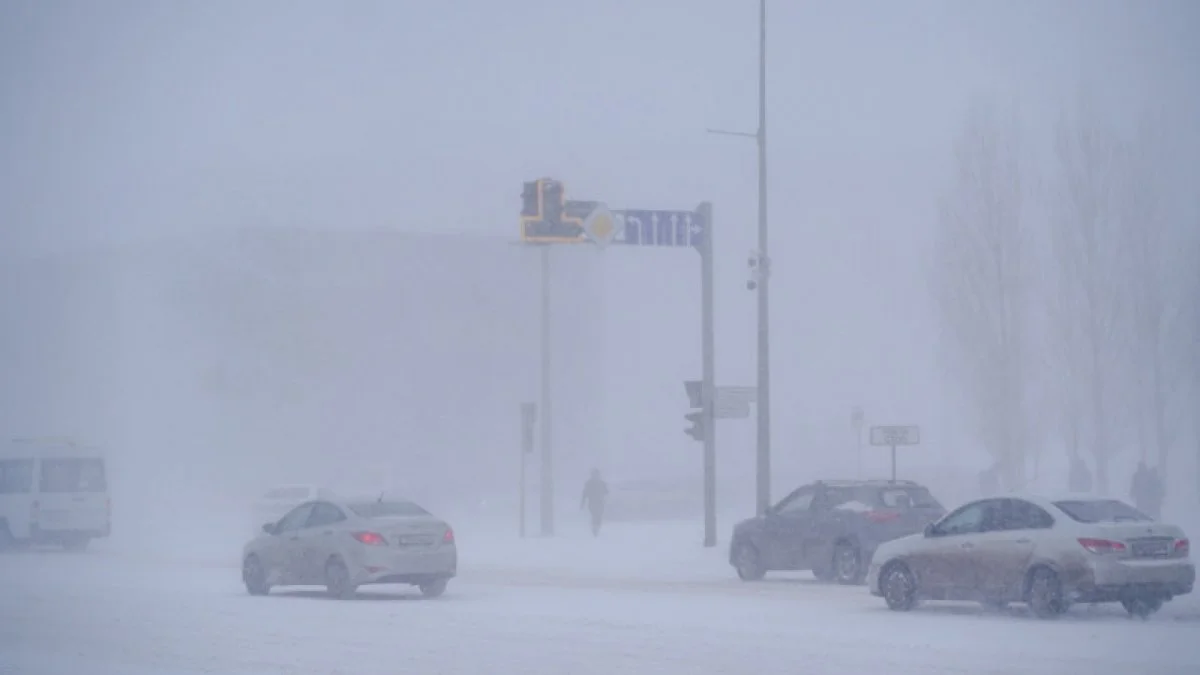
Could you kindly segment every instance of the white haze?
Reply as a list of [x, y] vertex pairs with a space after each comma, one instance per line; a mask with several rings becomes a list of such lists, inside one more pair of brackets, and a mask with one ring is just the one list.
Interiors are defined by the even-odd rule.
[[[107, 450], [117, 529], [108, 547], [199, 547], [218, 557], [241, 550], [249, 502], [272, 484], [307, 481], [405, 492], [456, 520], [515, 530], [520, 403], [539, 396], [538, 259], [516, 245], [521, 182], [548, 175], [563, 180], [570, 198], [603, 200], [611, 207], [686, 209], [714, 203], [718, 384], [755, 384], [755, 303], [745, 286], [747, 254], [756, 246], [756, 168], [753, 142], [704, 133], [713, 127], [752, 131], [756, 119], [757, 3], [728, 0], [362, 2], [4, 2], [0, 15], [0, 430], [6, 436], [71, 436]], [[850, 409], [860, 404], [871, 423], [920, 424], [923, 445], [901, 451], [900, 475], [925, 481], [947, 505], [975, 496], [978, 472], [992, 464], [957, 375], [943, 363], [945, 334], [931, 285], [939, 202], [953, 183], [953, 146], [975, 101], [1018, 110], [1031, 186], [1055, 180], [1054, 126], [1083, 100], [1121, 136], [1131, 138], [1146, 114], [1163, 112], [1175, 159], [1160, 169], [1173, 192], [1163, 207], [1185, 270], [1198, 268], [1200, 132], [1200, 6], [1187, 2], [930, 2], [771, 3], [769, 62], [773, 499], [809, 479], [858, 475]], [[700, 376], [699, 258], [691, 249], [620, 250], [553, 250], [552, 346], [557, 486], [561, 527], [578, 529], [575, 500], [591, 467], [615, 482], [651, 479], [695, 498], [695, 520], [680, 545], [700, 545], [701, 447], [682, 433], [688, 408], [682, 381]], [[719, 537], [753, 510], [754, 418], [718, 422]], [[1200, 434], [1193, 411], [1173, 446], [1167, 511], [1197, 524]], [[1134, 422], [1121, 416], [1110, 492], [1123, 498], [1137, 457]], [[1066, 452], [1056, 435], [1045, 433], [1036, 488], [1065, 489]], [[885, 451], [865, 448], [865, 473], [886, 477]], [[1043, 233], [1052, 207], [1031, 196], [1029, 220]], [[1192, 283], [1177, 299], [1194, 324], [1200, 283]], [[1197, 372], [1196, 340], [1171, 367]], [[1192, 375], [1181, 408], [1200, 410], [1200, 388]]]

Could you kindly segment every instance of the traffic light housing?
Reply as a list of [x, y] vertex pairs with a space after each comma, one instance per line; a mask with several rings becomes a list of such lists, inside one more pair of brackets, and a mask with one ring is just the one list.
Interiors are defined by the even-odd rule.
[[690, 412], [684, 416], [692, 425], [684, 430], [686, 434], [696, 441], [703, 442], [705, 438], [704, 415], [703, 410]]

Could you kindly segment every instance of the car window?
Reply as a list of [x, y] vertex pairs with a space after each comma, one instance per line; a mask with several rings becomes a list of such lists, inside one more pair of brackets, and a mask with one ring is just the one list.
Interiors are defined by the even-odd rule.
[[346, 520], [346, 517], [340, 509], [334, 505], [327, 502], [317, 502], [313, 507], [312, 511], [307, 520], [307, 527], [318, 527], [331, 525]]
[[1034, 504], [1024, 500], [1016, 499], [1004, 499], [1001, 505], [994, 529], [999, 530], [1017, 530], [1044, 529], [1052, 527], [1054, 523], [1054, 518], [1043, 509]]
[[297, 507], [284, 516], [279, 522], [278, 528], [278, 532], [288, 532], [298, 530], [307, 526], [308, 519], [313, 509], [313, 503], [306, 503]]
[[366, 518], [421, 516], [430, 515], [427, 511], [413, 502], [393, 500], [390, 501], [381, 501], [357, 503], [348, 505], [351, 510], [359, 516]]
[[44, 493], [103, 492], [107, 489], [103, 460], [92, 458], [60, 458], [42, 460], [39, 490]]
[[10, 460], [0, 460], [0, 494], [28, 494], [32, 489], [33, 483], [34, 463], [32, 459], [14, 459]]
[[944, 518], [936, 527], [936, 534], [943, 536], [949, 536], [982, 532], [984, 527], [990, 502], [982, 501], [964, 506]]
[[941, 505], [932, 495], [926, 487], [889, 487], [878, 491], [877, 499], [878, 503], [887, 508], [908, 508], [941, 509]]
[[798, 490], [788, 497], [777, 507], [776, 512], [782, 514], [803, 512], [809, 510], [812, 504], [815, 493], [813, 487], [806, 487]]
[[1082, 523], [1120, 522], [1139, 522], [1152, 521], [1150, 517], [1131, 506], [1119, 500], [1109, 499], [1105, 500], [1072, 500], [1055, 502], [1054, 505], [1075, 521]]
[[863, 500], [863, 496], [853, 488], [837, 487], [830, 487], [826, 486], [823, 497], [821, 501], [825, 508], [835, 508], [851, 502]]

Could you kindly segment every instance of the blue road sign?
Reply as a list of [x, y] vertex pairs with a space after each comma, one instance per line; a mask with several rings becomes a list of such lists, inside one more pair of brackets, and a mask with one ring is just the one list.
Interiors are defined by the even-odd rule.
[[692, 247], [700, 249], [707, 234], [707, 225], [699, 214], [689, 211], [624, 210], [614, 212], [615, 216], [623, 221], [623, 226], [619, 228], [620, 233], [612, 244], [638, 246]]

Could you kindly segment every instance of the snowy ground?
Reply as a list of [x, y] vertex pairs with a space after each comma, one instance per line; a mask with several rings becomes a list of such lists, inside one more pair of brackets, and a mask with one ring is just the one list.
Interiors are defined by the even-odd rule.
[[849, 672], [1086, 675], [1200, 673], [1200, 598], [1177, 599], [1149, 622], [1127, 621], [1119, 610], [1078, 608], [1060, 622], [1036, 621], [1019, 611], [990, 615], [970, 605], [929, 605], [912, 614], [893, 614], [863, 589], [823, 585], [802, 574], [749, 585], [736, 581], [724, 560], [724, 550], [699, 548], [695, 524], [614, 527], [596, 541], [571, 524], [555, 540], [518, 540], [494, 528], [459, 527], [463, 559], [461, 575], [444, 598], [427, 602], [405, 588], [367, 589], [358, 601], [330, 601], [315, 591], [277, 591], [265, 599], [244, 595], [233, 556], [164, 555], [108, 543], [85, 555], [37, 551], [0, 556], [0, 673], [105, 675], [463, 673], [504, 672], [530, 674], [653, 673], [657, 675], [766, 672], [825, 673]]

